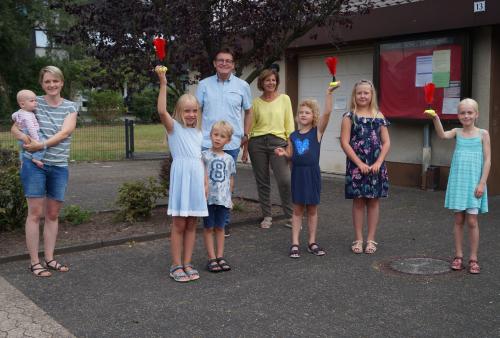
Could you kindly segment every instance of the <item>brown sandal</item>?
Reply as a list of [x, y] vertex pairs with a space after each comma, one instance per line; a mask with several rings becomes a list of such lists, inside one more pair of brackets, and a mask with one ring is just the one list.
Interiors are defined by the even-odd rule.
[[[65, 265], [58, 262], [54, 259], [53, 259], [49, 261], [45, 261], [47, 270], [48, 269], [53, 270], [60, 272], [68, 272], [69, 270], [69, 268]], [[52, 265], [50, 264], [54, 262], [54, 264]]]
[[42, 266], [40, 262], [39, 262], [29, 266], [31, 267], [29, 268], [32, 274], [37, 277], [51, 277], [52, 273], [50, 273], [50, 271]]

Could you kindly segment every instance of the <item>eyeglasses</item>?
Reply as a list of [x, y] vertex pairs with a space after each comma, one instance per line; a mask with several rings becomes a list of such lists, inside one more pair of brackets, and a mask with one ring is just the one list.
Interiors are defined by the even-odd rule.
[[233, 60], [229, 59], [216, 59], [216, 61], [215, 59], [216, 63], [221, 64], [233, 64], [234, 62]]

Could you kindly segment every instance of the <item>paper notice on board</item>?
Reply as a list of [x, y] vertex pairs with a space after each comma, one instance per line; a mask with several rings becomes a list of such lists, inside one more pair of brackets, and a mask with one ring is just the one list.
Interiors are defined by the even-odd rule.
[[449, 87], [450, 75], [451, 50], [446, 50], [433, 51], [432, 62], [432, 82], [435, 84], [436, 88], [442, 88]]
[[458, 98], [460, 97], [461, 89], [461, 82], [459, 81], [450, 81], [449, 86], [448, 88], [444, 88], [444, 98]]
[[449, 72], [447, 73], [433, 73], [432, 80], [432, 81], [435, 85], [436, 88], [445, 88], [449, 86], [450, 78], [450, 74]]
[[416, 68], [415, 87], [424, 87], [426, 83], [432, 82], [432, 55], [427, 56], [416, 56]]
[[442, 114], [457, 114], [457, 107], [460, 101], [460, 98], [444, 98], [443, 101]]

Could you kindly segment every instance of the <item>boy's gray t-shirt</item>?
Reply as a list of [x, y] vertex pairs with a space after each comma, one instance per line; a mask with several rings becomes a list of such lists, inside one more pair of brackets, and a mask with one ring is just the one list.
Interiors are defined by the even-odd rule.
[[207, 201], [208, 205], [221, 205], [232, 209], [232, 203], [230, 185], [230, 177], [236, 174], [236, 168], [234, 160], [229, 154], [225, 153], [221, 155], [217, 155], [210, 149], [209, 149], [202, 152], [202, 157], [206, 167], [208, 178], [208, 196]]

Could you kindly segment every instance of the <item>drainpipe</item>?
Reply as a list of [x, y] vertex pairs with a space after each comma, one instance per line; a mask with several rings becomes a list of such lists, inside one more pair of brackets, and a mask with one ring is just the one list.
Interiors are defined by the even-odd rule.
[[427, 188], [427, 184], [430, 184], [430, 182], [426, 182], [426, 174], [427, 170], [431, 164], [431, 154], [430, 131], [430, 125], [431, 124], [427, 123], [424, 125], [423, 134], [423, 144], [422, 163], [421, 186], [421, 188], [425, 190]]

